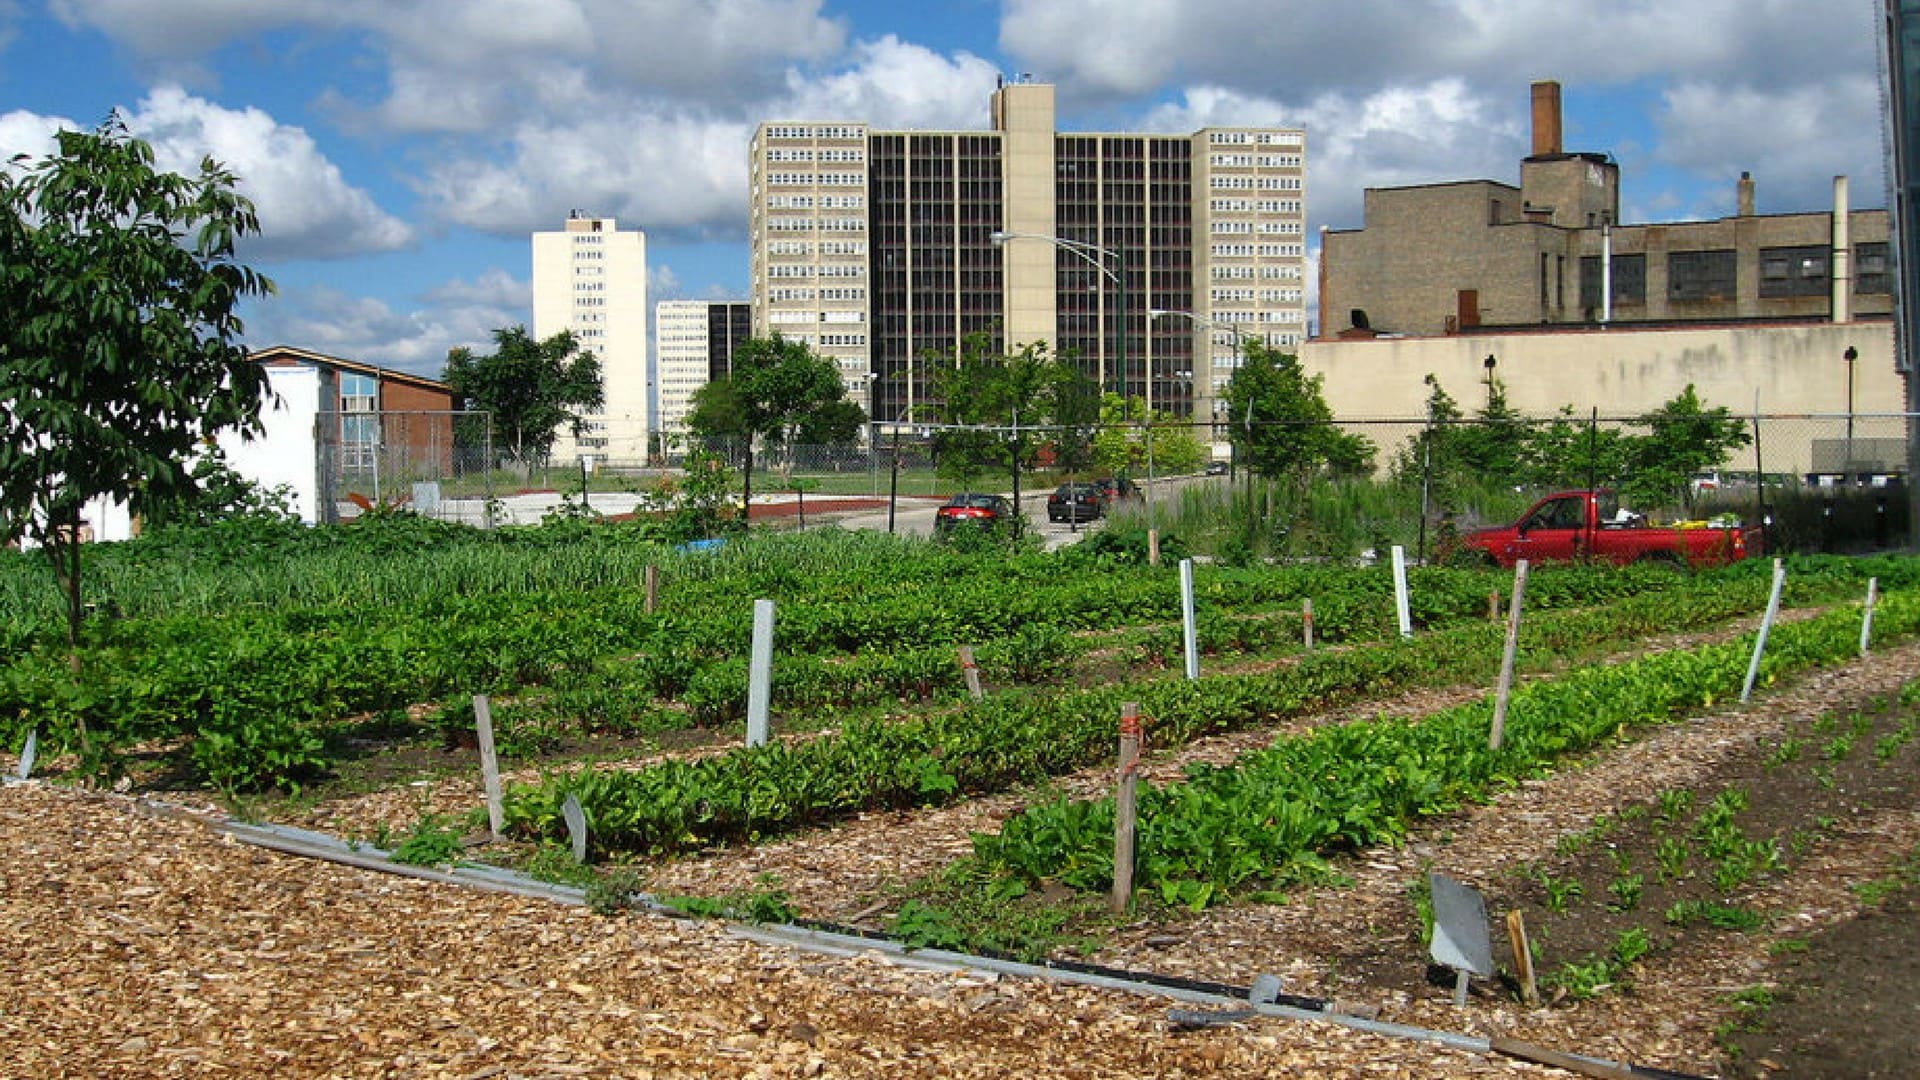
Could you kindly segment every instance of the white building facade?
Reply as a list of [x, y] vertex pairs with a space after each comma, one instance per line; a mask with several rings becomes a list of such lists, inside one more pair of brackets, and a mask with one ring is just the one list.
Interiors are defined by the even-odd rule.
[[619, 230], [615, 219], [591, 217], [575, 210], [561, 231], [533, 233], [533, 336], [541, 340], [571, 330], [581, 346], [600, 360], [605, 400], [602, 410], [585, 418], [589, 425], [577, 442], [564, 430], [552, 451], [555, 462], [590, 453], [603, 462], [639, 464], [647, 459], [652, 434], [658, 427], [652, 398], [653, 373], [647, 339], [648, 306], [645, 237], [639, 230]]
[[655, 305], [655, 334], [659, 407], [658, 428], [669, 442], [686, 433], [686, 420], [694, 393], [710, 380], [709, 342], [710, 302], [695, 300], [661, 301]]

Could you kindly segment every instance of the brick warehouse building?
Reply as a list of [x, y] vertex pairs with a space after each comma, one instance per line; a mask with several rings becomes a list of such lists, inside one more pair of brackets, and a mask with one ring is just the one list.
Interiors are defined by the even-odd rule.
[[1619, 222], [1619, 166], [1605, 153], [1563, 151], [1559, 84], [1543, 81], [1532, 86], [1533, 153], [1522, 161], [1519, 187], [1489, 179], [1366, 190], [1362, 229], [1325, 231], [1322, 237], [1319, 322], [1321, 336], [1470, 333], [1480, 329], [1549, 325], [1660, 324], [1749, 320], [1832, 320], [1891, 314], [1893, 282], [1886, 211], [1849, 209], [1845, 178], [1837, 178], [1832, 212], [1756, 215], [1753, 179], [1743, 174], [1738, 183], [1736, 215], [1709, 221], [1627, 224]]

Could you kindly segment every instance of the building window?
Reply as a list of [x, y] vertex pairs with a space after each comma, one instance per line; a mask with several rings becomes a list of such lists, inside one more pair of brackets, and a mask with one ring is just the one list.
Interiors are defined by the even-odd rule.
[[1709, 251], [1673, 252], [1668, 255], [1669, 267], [1668, 299], [1679, 302], [1730, 300], [1736, 296], [1736, 253], [1730, 249]]
[[[1646, 301], [1646, 258], [1644, 254], [1618, 254], [1611, 259], [1611, 291], [1613, 304], [1645, 305]], [[1601, 279], [1602, 259], [1598, 256], [1583, 256], [1580, 265], [1580, 305], [1591, 314], [1597, 314], [1603, 304]]]
[[1761, 248], [1759, 255], [1760, 281], [1758, 294], [1763, 298], [1777, 298], [1827, 295], [1830, 288], [1829, 249], [1823, 246]]
[[1858, 243], [1854, 249], [1854, 289], [1855, 293], [1888, 294], [1892, 293], [1892, 285], [1889, 244], [1883, 242]]

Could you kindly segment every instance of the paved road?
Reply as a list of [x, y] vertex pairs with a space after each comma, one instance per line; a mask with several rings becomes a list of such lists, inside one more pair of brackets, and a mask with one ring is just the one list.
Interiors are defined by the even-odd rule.
[[[1055, 524], [1047, 521], [1046, 500], [1053, 488], [1048, 486], [1036, 491], [1022, 490], [1021, 505], [1030, 531], [1042, 537], [1047, 551], [1077, 542], [1100, 522], [1082, 523], [1077, 528], [1066, 523]], [[932, 534], [934, 515], [942, 500], [922, 497], [901, 497], [895, 506], [894, 531], [902, 535], [927, 536]], [[1188, 476], [1160, 479], [1146, 490], [1147, 497], [1156, 500], [1173, 500], [1184, 486], [1193, 483], [1224, 482], [1224, 478]], [[888, 512], [883, 509], [876, 511], [861, 511], [840, 517], [839, 522], [844, 528], [884, 531], [888, 528]]]

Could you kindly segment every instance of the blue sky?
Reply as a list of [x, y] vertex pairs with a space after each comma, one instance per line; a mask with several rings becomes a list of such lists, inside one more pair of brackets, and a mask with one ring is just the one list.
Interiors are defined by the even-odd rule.
[[493, 329], [529, 320], [530, 235], [580, 208], [647, 231], [653, 299], [745, 295], [746, 141], [759, 121], [845, 119], [902, 129], [984, 127], [995, 76], [1024, 73], [1057, 85], [1062, 129], [1186, 132], [1209, 124], [1301, 125], [1309, 135], [1309, 229], [1358, 227], [1364, 188], [1473, 177], [1515, 182], [1528, 146], [1528, 83], [1551, 78], [1563, 83], [1567, 149], [1612, 152], [1622, 164], [1624, 221], [1711, 217], [1733, 212], [1736, 177], [1753, 172], [1762, 213], [1826, 208], [1834, 174], [1850, 174], [1855, 207], [1885, 205], [1874, 0], [1344, 0], [860, 0], [0, 0], [0, 159], [45, 152], [57, 127], [92, 126], [118, 108], [168, 167], [185, 170], [209, 153], [239, 173], [264, 227], [244, 252], [281, 290], [247, 309], [249, 345], [285, 343], [434, 375], [452, 345], [485, 345]]

